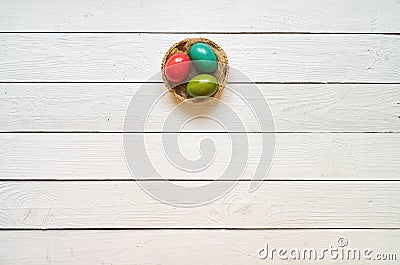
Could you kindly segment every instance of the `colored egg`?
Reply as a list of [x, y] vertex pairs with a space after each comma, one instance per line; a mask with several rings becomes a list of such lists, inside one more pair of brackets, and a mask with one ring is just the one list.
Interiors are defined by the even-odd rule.
[[214, 76], [207, 74], [201, 74], [194, 77], [188, 82], [187, 87], [187, 92], [188, 92], [190, 96], [194, 97], [211, 96], [216, 92], [218, 86], [216, 78]]
[[193, 44], [190, 49], [189, 56], [198, 70], [204, 73], [210, 73], [214, 72], [217, 66], [217, 59], [215, 54], [212, 48], [208, 45], [204, 43], [200, 42]]
[[179, 53], [172, 55], [167, 61], [165, 65], [165, 75], [168, 80], [175, 83], [184, 81], [185, 80], [189, 73], [190, 69], [190, 59], [188, 55], [182, 53]]

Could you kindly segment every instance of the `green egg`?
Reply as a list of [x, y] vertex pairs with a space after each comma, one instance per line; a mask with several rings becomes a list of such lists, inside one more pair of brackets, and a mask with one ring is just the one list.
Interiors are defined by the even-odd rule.
[[208, 45], [204, 43], [200, 42], [193, 44], [190, 49], [189, 56], [193, 62], [194, 66], [200, 71], [204, 73], [211, 73], [215, 71], [217, 66], [217, 58], [212, 48]]
[[214, 76], [207, 74], [201, 74], [194, 77], [188, 82], [187, 87], [187, 91], [191, 97], [204, 97], [211, 96], [216, 92], [218, 85], [217, 80]]

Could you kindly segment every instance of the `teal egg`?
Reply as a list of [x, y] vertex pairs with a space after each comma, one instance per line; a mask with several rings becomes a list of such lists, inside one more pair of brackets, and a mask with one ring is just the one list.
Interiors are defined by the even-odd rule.
[[217, 66], [217, 58], [212, 48], [208, 45], [204, 43], [200, 42], [193, 44], [190, 49], [189, 56], [193, 62], [194, 66], [200, 71], [204, 73], [211, 73], [215, 71]]
[[204, 97], [211, 96], [216, 92], [218, 85], [217, 80], [214, 76], [207, 74], [201, 74], [194, 77], [188, 82], [187, 87], [187, 91], [191, 97]]

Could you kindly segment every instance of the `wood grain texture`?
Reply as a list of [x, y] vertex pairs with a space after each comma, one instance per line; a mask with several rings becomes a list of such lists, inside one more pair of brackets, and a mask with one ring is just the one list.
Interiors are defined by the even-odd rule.
[[396, 0], [374, 1], [355, 0], [351, 1], [339, 0], [320, 1], [314, 0], [303, 3], [295, 0], [275, 1], [213, 1], [209, 0], [188, 3], [176, 0], [166, 1], [92, 1], [88, 2], [76, 0], [69, 1], [57, 0], [49, 0], [41, 1], [3, 0], [0, 9], [0, 31], [6, 32], [31, 31], [91, 31], [95, 32], [108, 31], [126, 31], [147, 32], [162, 31], [177, 31], [248, 32], [266, 31], [279, 32], [400, 32], [400, 24], [399, 15], [400, 5]]
[[[373, 133], [351, 134], [307, 134], [286, 133], [276, 135], [276, 141], [275, 156], [267, 179], [273, 179], [342, 180], [398, 180], [400, 169], [400, 134], [379, 134]], [[125, 160], [123, 142], [123, 134], [115, 133], [106, 134], [76, 133], [72, 134], [64, 133], [51, 134], [45, 133], [29, 133], [25, 134], [4, 133], [0, 135], [0, 179], [134, 179], [128, 170]], [[155, 168], [159, 171], [159, 175], [151, 176], [145, 171], [137, 171], [136, 179], [216, 179], [222, 175], [231, 159], [232, 148], [229, 135], [212, 133], [201, 134], [195, 133], [186, 133], [178, 135], [178, 143], [181, 153], [189, 159], [197, 159], [201, 152], [200, 145], [201, 139], [210, 138], [216, 144], [216, 157], [209, 168], [199, 173], [188, 172], [175, 168], [166, 157], [163, 151], [162, 134], [157, 133], [145, 135], [146, 150], [149, 158]], [[248, 146], [244, 142], [233, 150], [249, 150], [249, 156], [246, 171], [242, 179], [251, 179], [260, 160], [262, 141], [262, 134], [248, 134]], [[246, 166], [246, 160], [240, 166]]]
[[[365, 35], [361, 34], [351, 35], [303, 35], [299, 34], [283, 35], [265, 35], [199, 34], [193, 35], [165, 34], [0, 34], [0, 82], [27, 81], [136, 81], [143, 82], [159, 72], [163, 55], [173, 43], [187, 37], [196, 36], [208, 37], [220, 45], [227, 53], [231, 68], [230, 81], [252, 81], [288, 82], [400, 82], [400, 37], [389, 35]], [[153, 80], [162, 81], [159, 73]], [[238, 76], [237, 70], [249, 77]]]
[[[397, 228], [400, 221], [400, 183], [395, 181], [380, 182], [300, 181], [286, 181], [264, 182], [257, 191], [249, 193], [249, 182], [239, 182], [236, 187], [219, 200], [199, 207], [180, 207], [168, 205], [149, 196], [134, 181], [103, 181], [33, 182], [8, 182], [0, 182], [0, 228], [102, 228], [106, 227], [129, 228], [325, 228]], [[193, 187], [204, 184], [199, 182], [185, 182], [185, 186]], [[162, 192], [171, 193], [167, 190]]]
[[[284, 248], [288, 250], [295, 247], [301, 251], [306, 248], [315, 248], [321, 258], [321, 249], [332, 247], [337, 248], [337, 242], [339, 238], [346, 238], [349, 244], [346, 250], [356, 248], [362, 251], [366, 248], [372, 249], [371, 257], [375, 258], [377, 253], [392, 253], [397, 254], [397, 260], [380, 262], [386, 264], [398, 264], [400, 243], [399, 239], [400, 235], [399, 230], [298, 230], [288, 231], [282, 230], [234, 231], [218, 230], [214, 231], [194, 230], [139, 230], [137, 231], [6, 231], [1, 233], [0, 263], [4, 265], [35, 264], [73, 264], [77, 265], [106, 264], [139, 264], [143, 265], [164, 264], [174, 264], [178, 261], [183, 264], [236, 264], [240, 265], [257, 264], [287, 264], [288, 260], [282, 260], [275, 254], [273, 258], [270, 256], [263, 260], [258, 257], [258, 250], [268, 244], [269, 248]], [[332, 260], [327, 254], [324, 261], [317, 262], [324, 264], [379, 264], [379, 261], [353, 260]], [[290, 264], [308, 264], [316, 262], [308, 260], [291, 260]]]
[[[311, 0], [306, 3], [294, 0], [274, 1], [205, 1], [187, 3], [180, 1], [151, 1], [5, 0], [0, 3], [0, 216], [0, 264], [177, 264], [270, 264], [257, 258], [257, 250], [267, 242], [276, 247], [326, 247], [336, 244], [339, 237], [348, 238], [350, 247], [369, 248], [385, 253], [396, 253], [399, 260], [400, 188], [400, 93], [400, 2], [396, 0], [377, 1]], [[268, 83], [259, 86], [272, 111], [277, 132], [275, 157], [267, 179], [256, 192], [249, 193], [250, 181], [260, 158], [261, 133], [248, 133], [249, 145], [239, 143], [237, 150], [249, 150], [250, 155], [244, 176], [231, 191], [217, 201], [195, 208], [184, 208], [165, 204], [150, 197], [134, 182], [125, 162], [122, 131], [125, 113], [131, 99], [143, 82], [161, 82], [161, 76], [157, 75], [163, 55], [174, 42], [193, 36], [209, 37], [223, 47], [229, 56], [231, 68], [230, 82], [255, 82]], [[199, 144], [202, 137], [209, 137], [216, 143], [217, 153], [210, 169], [194, 174], [178, 171], [163, 155], [161, 133], [145, 134], [148, 154], [161, 176], [149, 176], [145, 169], [136, 176], [154, 185], [161, 183], [153, 178], [169, 178], [184, 186], [199, 186], [220, 175], [229, 163], [231, 148], [228, 133], [218, 133], [221, 128], [203, 120], [194, 120], [179, 137], [180, 150], [189, 159], [198, 158], [202, 151]], [[222, 99], [235, 108], [245, 125], [246, 132], [261, 132], [248, 107], [228, 90]], [[162, 131], [162, 120], [176, 103], [166, 95], [149, 116], [147, 131]], [[153, 83], [154, 98], [166, 91], [161, 83]], [[141, 133], [140, 120], [133, 120], [131, 129]], [[364, 261], [340, 261], [341, 264], [366, 264]], [[176, 197], [170, 189], [159, 187], [160, 191]], [[337, 264], [337, 261], [326, 260], [322, 264]], [[309, 264], [309, 261], [297, 261], [290, 264]], [[183, 111], [177, 119], [189, 118]], [[245, 73], [249, 79], [239, 75], [235, 70]], [[33, 229], [55, 229], [40, 232]], [[294, 85], [289, 83], [319, 83]], [[242, 84], [233, 84], [233, 90]], [[287, 263], [274, 260], [274, 264]], [[218, 190], [218, 186], [207, 191]]]
[[[287, 84], [283, 85], [271, 84], [259, 84], [258, 86], [269, 106], [274, 119], [275, 131], [282, 132], [400, 132], [400, 85], [343, 85], [337, 84], [323, 85]], [[0, 120], [2, 132], [19, 131], [81, 131], [122, 132], [128, 107], [138, 90], [143, 87], [143, 84], [0, 84]], [[250, 84], [231, 84], [224, 92], [221, 100], [232, 108], [240, 117], [247, 132], [260, 132], [260, 127], [256, 118], [244, 100], [233, 92], [239, 87], [246, 89], [254, 89]], [[163, 125], [166, 117], [176, 105], [177, 101], [167, 93], [156, 104], [150, 115], [140, 120], [132, 119], [127, 121], [131, 123], [132, 131], [142, 132], [141, 123], [147, 120], [146, 131], [163, 131]], [[203, 119], [193, 119], [183, 131], [225, 131], [221, 126]], [[150, 95], [155, 100], [166, 91], [163, 84], [147, 84], [151, 89]], [[179, 117], [174, 122], [191, 118], [191, 114], [181, 109]], [[256, 104], [262, 104], [262, 98], [252, 98], [245, 94], [248, 100], [252, 100]], [[231, 123], [231, 120], [225, 120], [224, 124]]]

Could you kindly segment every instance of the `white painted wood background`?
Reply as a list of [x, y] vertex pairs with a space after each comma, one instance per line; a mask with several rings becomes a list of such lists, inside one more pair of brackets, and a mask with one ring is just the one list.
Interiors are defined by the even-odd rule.
[[[400, 256], [400, 2], [396, 0], [374, 1], [361, 0], [261, 1], [154, 1], [2, 0], [0, 7], [0, 264], [267, 264], [257, 257], [257, 250], [269, 242], [278, 247], [325, 247], [341, 237], [348, 238], [351, 247], [368, 247], [382, 252], [397, 253], [397, 261], [388, 261], [384, 264], [398, 264]], [[123, 156], [122, 135], [125, 112], [133, 95], [158, 69], [165, 51], [176, 41], [191, 36], [209, 37], [222, 46], [228, 54], [231, 66], [243, 72], [257, 82], [271, 109], [276, 128], [276, 153], [268, 178], [256, 193], [248, 193], [249, 180], [257, 165], [262, 134], [271, 132], [260, 131], [246, 106], [227, 89], [222, 99], [235, 107], [243, 119], [249, 139], [251, 156], [244, 177], [233, 190], [218, 201], [196, 208], [183, 208], [166, 205], [148, 196], [132, 181]], [[169, 179], [194, 184], [209, 181], [212, 175], [207, 172], [193, 176], [178, 171], [167, 163], [160, 149], [163, 117], [177, 102], [166, 94], [149, 117], [148, 151]], [[190, 157], [198, 154], [199, 137], [210, 137], [216, 142], [218, 152], [213, 170], [220, 173], [229, 160], [229, 140], [214, 124], [196, 120], [180, 137], [182, 151]], [[325, 261], [321, 264], [383, 264], [379, 261]], [[229, 80], [231, 89], [250, 85], [233, 74]], [[150, 85], [161, 93], [165, 91], [160, 77]], [[274, 264], [309, 264], [309, 261], [286, 261], [275, 260]]]

